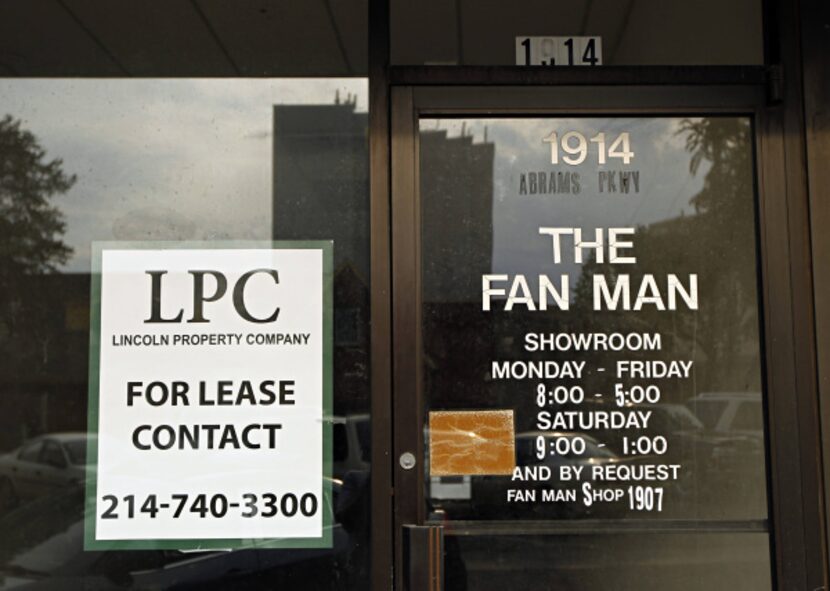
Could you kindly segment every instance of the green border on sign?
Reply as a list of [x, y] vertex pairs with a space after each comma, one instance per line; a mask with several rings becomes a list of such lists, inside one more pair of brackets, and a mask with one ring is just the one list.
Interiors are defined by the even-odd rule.
[[[313, 240], [283, 241], [255, 241], [126, 241], [92, 242], [91, 250], [90, 347], [88, 405], [88, 437], [87, 457], [88, 475], [86, 479], [84, 545], [86, 551], [163, 549], [176, 550], [245, 549], [254, 548], [291, 549], [333, 548], [334, 510], [332, 492], [333, 338], [333, 241]], [[304, 249], [323, 250], [323, 428], [322, 521], [322, 536], [318, 538], [240, 539], [188, 539], [96, 540], [97, 479], [99, 400], [102, 250], [187, 250], [191, 249]]]

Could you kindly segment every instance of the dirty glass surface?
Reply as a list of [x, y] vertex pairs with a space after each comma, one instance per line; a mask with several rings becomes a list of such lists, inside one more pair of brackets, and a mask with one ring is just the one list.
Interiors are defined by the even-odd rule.
[[[365, 588], [369, 570], [369, 376], [368, 329], [369, 310], [367, 90], [366, 79], [80, 79], [0, 79], [0, 415], [0, 588], [191, 589]], [[332, 549], [252, 549], [232, 551], [129, 550], [83, 551], [84, 483], [93, 474], [86, 464], [91, 241], [222, 241], [235, 240], [334, 240], [334, 412], [327, 419], [335, 428], [331, 483], [333, 494]]]
[[[493, 581], [505, 571], [484, 556], [500, 545], [504, 566], [523, 581], [529, 546], [548, 556], [572, 553], [587, 572], [600, 565], [599, 556], [617, 556], [633, 577], [654, 577], [654, 586], [669, 589], [769, 589], [769, 553], [765, 438], [757, 268], [752, 121], [743, 117], [567, 118], [422, 118], [419, 133], [423, 366], [427, 512], [433, 522], [444, 523], [453, 557], [447, 572], [466, 572], [472, 580]], [[483, 411], [512, 413], [513, 464], [465, 460], [486, 453], [493, 461], [505, 436], [483, 420]], [[545, 578], [574, 589], [639, 588], [593, 585], [591, 575], [578, 576], [570, 564], [565, 573], [551, 564]], [[755, 575], [736, 587], [714, 573], [733, 572], [733, 558]], [[492, 532], [526, 532], [533, 540], [508, 552], [508, 541]], [[634, 559], [629, 544], [649, 549]], [[692, 566], [708, 572], [704, 577], [687, 575]], [[587, 537], [559, 537], [576, 528]], [[458, 413], [449, 428], [446, 416]]]

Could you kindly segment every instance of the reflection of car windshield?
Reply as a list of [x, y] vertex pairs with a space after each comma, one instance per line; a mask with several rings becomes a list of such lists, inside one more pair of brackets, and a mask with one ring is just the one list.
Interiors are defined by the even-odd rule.
[[712, 400], [708, 401], [702, 400], [696, 400], [688, 403], [694, 413], [707, 428], [711, 430], [715, 429], [727, 403], [726, 401], [722, 401]]
[[672, 418], [678, 425], [678, 430], [693, 430], [702, 429], [704, 425], [687, 407], [677, 404], [679, 405], [668, 405], [667, 409]]
[[67, 441], [63, 443], [63, 445], [67, 453], [70, 462], [74, 465], [86, 465], [86, 440], [82, 439], [77, 440]]
[[743, 431], [748, 431], [752, 430], [759, 431], [763, 429], [762, 407], [759, 401], [746, 401], [741, 403], [736, 412], [732, 421], [732, 430]]
[[597, 458], [600, 457], [612, 458], [616, 457], [611, 451], [606, 448], [601, 448], [596, 445], [589, 443], [586, 447], [586, 456]]

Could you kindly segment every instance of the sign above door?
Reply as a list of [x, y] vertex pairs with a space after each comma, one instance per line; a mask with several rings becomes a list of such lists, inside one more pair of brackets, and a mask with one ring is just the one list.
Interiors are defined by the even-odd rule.
[[602, 38], [597, 36], [566, 36], [558, 37], [536, 36], [516, 36], [515, 43], [516, 65], [527, 66], [595, 66], [602, 65]]

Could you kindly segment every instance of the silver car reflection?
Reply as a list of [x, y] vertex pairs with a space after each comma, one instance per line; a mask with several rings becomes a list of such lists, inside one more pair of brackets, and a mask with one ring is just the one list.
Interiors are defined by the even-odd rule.
[[[54, 495], [34, 500], [0, 517], [0, 591], [61, 591], [81, 589], [88, 591], [123, 591], [127, 589], [166, 591], [224, 591], [228, 589], [243, 589], [247, 591], [266, 591], [298, 588], [298, 581], [305, 583], [301, 588], [352, 588], [345, 582], [331, 583], [331, 572], [347, 572], [343, 564], [352, 559], [356, 537], [333, 518], [331, 526], [332, 548], [269, 549], [266, 545], [230, 551], [130, 550], [84, 551], [85, 496], [83, 486], [74, 486]], [[332, 500], [335, 505], [341, 492], [341, 483], [332, 480]]]
[[84, 482], [87, 470], [86, 466], [88, 435], [82, 432], [70, 432], [43, 435], [27, 441], [21, 447], [0, 457], [0, 511], [20, 502], [51, 493], [58, 489]]

